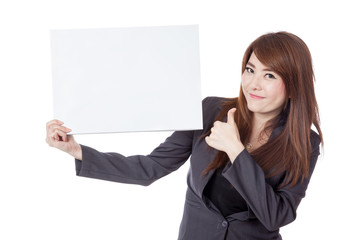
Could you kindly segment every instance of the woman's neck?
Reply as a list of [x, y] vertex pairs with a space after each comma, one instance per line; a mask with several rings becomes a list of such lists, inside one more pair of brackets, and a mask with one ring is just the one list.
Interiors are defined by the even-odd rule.
[[266, 125], [266, 124], [270, 119], [257, 114], [255, 114], [253, 115], [252, 124], [252, 133], [259, 133], [263, 131]]
[[249, 140], [249, 144], [251, 145], [251, 151], [261, 146], [266, 143], [270, 135], [271, 134], [267, 132], [263, 132], [265, 128], [267, 123], [271, 118], [262, 116], [260, 115], [255, 114], [254, 113], [253, 118], [251, 133]]

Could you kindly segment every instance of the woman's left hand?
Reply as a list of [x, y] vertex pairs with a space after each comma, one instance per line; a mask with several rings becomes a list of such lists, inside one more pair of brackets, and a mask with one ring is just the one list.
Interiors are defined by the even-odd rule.
[[234, 118], [234, 114], [237, 108], [233, 108], [228, 111], [227, 117], [227, 122], [216, 121], [211, 129], [211, 134], [205, 138], [206, 143], [210, 146], [220, 151], [223, 151], [227, 153], [231, 162], [233, 162], [238, 155], [244, 150], [244, 146], [241, 142], [239, 132], [236, 124]]

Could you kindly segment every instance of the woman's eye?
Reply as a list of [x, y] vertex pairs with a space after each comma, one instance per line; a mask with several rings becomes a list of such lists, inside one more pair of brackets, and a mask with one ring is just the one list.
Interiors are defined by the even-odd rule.
[[245, 71], [249, 73], [254, 73], [254, 70], [253, 69], [249, 67], [245, 67]]
[[269, 73], [264, 75], [266, 76], [264, 77], [272, 79], [276, 79], [274, 75]]

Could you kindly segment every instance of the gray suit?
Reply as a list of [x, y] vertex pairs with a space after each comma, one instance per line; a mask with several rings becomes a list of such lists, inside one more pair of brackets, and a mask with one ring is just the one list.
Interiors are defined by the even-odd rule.
[[[179, 239], [194, 240], [216, 240], [225, 239], [229, 240], [246, 239], [281, 239], [279, 228], [295, 220], [297, 207], [304, 196], [310, 178], [290, 188], [275, 190], [284, 176], [277, 176], [266, 179], [263, 171], [246, 150], [240, 153], [232, 164], [228, 163], [221, 174], [229, 181], [245, 200], [248, 206], [248, 211], [240, 212], [224, 218], [217, 208], [203, 195], [203, 191], [214, 171], [204, 176], [201, 172], [206, 168], [216, 155], [217, 151], [209, 149], [205, 141], [200, 136], [211, 128], [215, 118], [220, 109], [221, 98], [215, 97], [209, 97], [203, 100], [203, 118], [204, 130], [190, 131], [176, 131], [148, 155], [143, 157], [139, 155], [126, 157], [117, 153], [103, 153], [91, 148], [82, 145], [83, 161], [76, 160], [76, 174], [80, 176], [95, 178], [124, 183], [147, 185], [177, 169], [190, 157], [190, 167], [187, 179], [188, 188], [187, 190], [184, 211], [179, 233]], [[313, 131], [311, 141], [312, 147], [310, 177], [314, 169], [319, 153], [320, 137]], [[271, 137], [279, 133], [282, 129], [278, 128], [273, 131]]]

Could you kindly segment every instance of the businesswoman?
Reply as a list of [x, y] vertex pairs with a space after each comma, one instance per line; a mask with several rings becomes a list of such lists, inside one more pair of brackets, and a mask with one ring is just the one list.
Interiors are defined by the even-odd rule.
[[[190, 157], [190, 167], [187, 179], [187, 188], [183, 217], [179, 232], [179, 239], [195, 240], [280, 239], [279, 228], [295, 220], [297, 207], [304, 196], [319, 154], [319, 145], [323, 142], [319, 121], [318, 109], [314, 89], [314, 78], [311, 55], [305, 43], [295, 35], [285, 32], [264, 34], [250, 44], [244, 55], [242, 65], [242, 78], [239, 96], [235, 98], [206, 97], [203, 101], [203, 130], [189, 131], [176, 131], [148, 155], [123, 156], [117, 153], [105, 153], [77, 143], [73, 136], [65, 134], [71, 131], [59, 119], [47, 122], [47, 143], [70, 154], [75, 157], [76, 175], [125, 183], [147, 185], [177, 169]], [[310, 128], [316, 127], [317, 133]]]

